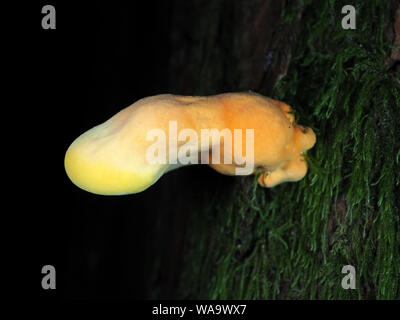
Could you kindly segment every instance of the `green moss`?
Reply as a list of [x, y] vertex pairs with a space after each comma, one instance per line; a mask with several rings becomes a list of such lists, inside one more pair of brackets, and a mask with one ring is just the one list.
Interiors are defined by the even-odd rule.
[[[202, 208], [193, 216], [187, 243], [180, 293], [184, 298], [229, 299], [392, 299], [400, 297], [400, 199], [400, 93], [394, 82], [400, 83], [399, 77], [388, 70], [384, 62], [391, 49], [384, 41], [385, 21], [389, 20], [387, 3], [383, 1], [353, 1], [357, 11], [357, 30], [341, 30], [341, 7], [348, 3], [341, 1], [305, 1], [305, 8], [297, 51], [287, 75], [275, 86], [273, 96], [290, 104], [295, 108], [298, 121], [313, 128], [317, 134], [317, 143], [307, 156], [310, 169], [305, 179], [297, 183], [286, 184], [270, 189], [259, 188], [254, 177], [240, 180], [231, 190], [220, 190], [206, 208]], [[340, 285], [342, 277], [341, 270], [346, 263], [355, 266], [357, 273], [357, 290], [343, 290]], [[282, 21], [291, 21], [290, 15]]]

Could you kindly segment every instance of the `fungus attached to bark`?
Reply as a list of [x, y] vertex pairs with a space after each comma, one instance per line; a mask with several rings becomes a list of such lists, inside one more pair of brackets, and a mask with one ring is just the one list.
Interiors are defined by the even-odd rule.
[[[93, 193], [105, 195], [117, 195], [141, 192], [153, 184], [166, 172], [187, 163], [194, 163], [201, 158], [218, 172], [231, 175], [244, 174], [251, 174], [261, 170], [258, 182], [262, 187], [271, 187], [286, 181], [297, 181], [303, 178], [307, 171], [307, 164], [302, 153], [314, 146], [316, 139], [313, 130], [296, 124], [293, 117], [291, 107], [284, 103], [253, 93], [227, 93], [208, 97], [186, 96], [179, 96], [167, 94], [144, 98], [124, 109], [102, 124], [91, 129], [79, 136], [69, 147], [65, 156], [65, 168], [68, 176], [78, 187]], [[220, 148], [218, 153], [214, 154], [216, 147]], [[166, 149], [159, 148], [164, 142]], [[153, 154], [153, 160], [149, 159], [149, 155]], [[156, 136], [158, 141], [154, 143]]]

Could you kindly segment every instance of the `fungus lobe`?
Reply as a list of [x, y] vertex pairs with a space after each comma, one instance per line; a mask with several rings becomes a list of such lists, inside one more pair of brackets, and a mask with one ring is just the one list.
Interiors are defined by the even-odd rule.
[[[124, 109], [105, 122], [85, 132], [74, 141], [67, 150], [64, 161], [66, 173], [73, 183], [85, 190], [93, 193], [105, 195], [120, 195], [140, 192], [151, 186], [165, 173], [180, 166], [187, 155], [179, 151], [184, 145], [192, 154], [199, 154], [202, 160], [205, 152], [209, 152], [209, 165], [219, 172], [227, 175], [251, 174], [262, 170], [257, 182], [264, 187], [273, 187], [286, 181], [297, 181], [303, 178], [307, 171], [307, 165], [303, 153], [315, 145], [316, 137], [311, 128], [305, 128], [295, 123], [291, 107], [285, 103], [271, 99], [255, 93], [226, 93], [213, 96], [182, 96], [165, 94], [144, 98]], [[166, 162], [149, 162], [149, 150], [154, 144], [154, 139], [149, 139], [149, 133], [149, 132], [165, 133], [164, 141], [166, 145], [165, 153]], [[191, 144], [184, 139], [173, 138], [171, 133], [171, 123], [175, 124], [177, 133], [185, 132], [184, 136], [192, 133]], [[210, 136], [206, 144], [200, 140], [206, 130], [213, 130], [217, 133], [216, 140]], [[228, 143], [227, 136], [237, 138], [236, 132], [242, 132], [239, 148], [235, 142]], [[219, 161], [213, 161], [211, 154], [217, 146], [220, 151]], [[243, 153], [250, 150], [252, 154], [245, 158], [247, 163], [243, 163]], [[250, 170], [242, 171], [250, 162], [252, 165]], [[222, 132], [229, 133], [228, 136], [218, 135]], [[245, 135], [251, 129], [252, 136]]]

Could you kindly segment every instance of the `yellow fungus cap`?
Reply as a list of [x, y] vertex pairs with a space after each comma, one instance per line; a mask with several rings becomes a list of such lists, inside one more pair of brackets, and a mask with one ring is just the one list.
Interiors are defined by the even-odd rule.
[[[144, 98], [121, 111], [104, 123], [89, 130], [77, 138], [67, 150], [64, 162], [66, 172], [71, 181], [79, 187], [92, 193], [104, 195], [119, 195], [141, 192], [156, 182], [164, 173], [179, 167], [178, 150], [186, 141], [173, 141], [182, 129], [190, 129], [197, 137], [201, 137], [204, 129], [221, 131], [228, 130], [232, 136], [237, 129], [243, 133], [240, 150], [230, 150], [224, 139], [217, 139], [210, 150], [203, 150], [202, 143], [194, 142], [195, 152], [200, 153], [209, 151], [216, 145], [226, 150], [236, 159], [240, 159], [243, 152], [247, 152], [247, 129], [255, 134], [248, 141], [254, 145], [250, 167], [244, 174], [250, 174], [261, 168], [263, 172], [258, 181], [262, 187], [271, 187], [287, 181], [297, 181], [303, 178], [307, 171], [307, 164], [302, 153], [314, 146], [317, 137], [311, 128], [305, 128], [295, 123], [291, 107], [285, 103], [268, 98], [258, 94], [248, 93], [229, 93], [206, 97], [179, 96], [167, 94]], [[168, 159], [164, 162], [149, 162], [146, 155], [149, 150], [153, 150], [154, 139], [148, 139], [149, 132], [155, 129], [164, 134]], [[237, 168], [243, 168], [243, 163], [239, 161], [227, 163], [210, 163], [211, 167], [223, 174], [237, 174]], [[177, 132], [171, 133], [170, 122], [174, 122]]]

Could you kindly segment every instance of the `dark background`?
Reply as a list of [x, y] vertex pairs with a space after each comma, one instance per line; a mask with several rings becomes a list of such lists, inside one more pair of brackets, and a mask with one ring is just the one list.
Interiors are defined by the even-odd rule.
[[[41, 25], [41, 4], [29, 8], [34, 16], [35, 43], [29, 46], [28, 62], [30, 69], [27, 75], [31, 81], [35, 103], [31, 100], [29, 105], [36, 128], [31, 137], [40, 142], [32, 145], [34, 175], [31, 179], [32, 209], [34, 217], [31, 225], [34, 242], [27, 244], [29, 255], [34, 262], [34, 269], [27, 272], [33, 273], [38, 294], [43, 297], [82, 298], [116, 297], [137, 298], [141, 299], [150, 297], [172, 298], [179, 271], [179, 252], [184, 231], [185, 214], [190, 214], [190, 205], [205, 186], [217, 187], [211, 180], [221, 181], [220, 176], [207, 167], [200, 166], [187, 168], [168, 174], [148, 190], [139, 194], [120, 197], [109, 197], [94, 195], [79, 189], [66, 176], [63, 165], [64, 154], [71, 142], [83, 132], [103, 122], [123, 108], [144, 97], [161, 93], [171, 92], [168, 75], [170, 56], [170, 31], [171, 1], [133, 1], [128, 4], [87, 5], [56, 2], [56, 30], [42, 30]], [[41, 267], [47, 264], [54, 265], [57, 273], [57, 289], [45, 291], [41, 288]], [[156, 258], [161, 267], [158, 273], [153, 273], [151, 268]]]

